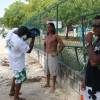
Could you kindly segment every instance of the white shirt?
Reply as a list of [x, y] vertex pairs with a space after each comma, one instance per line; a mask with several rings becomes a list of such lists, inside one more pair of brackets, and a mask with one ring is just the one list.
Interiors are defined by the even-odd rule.
[[6, 41], [7, 39], [8, 52], [8, 56], [10, 65], [12, 69], [12, 70], [21, 71], [24, 67], [25, 69], [25, 54], [29, 49], [29, 45], [21, 38], [16, 34], [12, 32], [10, 32], [7, 34]]

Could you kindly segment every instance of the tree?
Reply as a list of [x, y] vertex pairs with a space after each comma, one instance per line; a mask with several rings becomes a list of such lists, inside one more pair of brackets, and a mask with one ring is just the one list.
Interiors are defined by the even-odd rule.
[[93, 0], [67, 0], [67, 1], [62, 3], [62, 4], [59, 5], [59, 19], [62, 20], [66, 28], [67, 25], [66, 39], [67, 37], [68, 39], [68, 35], [70, 28], [73, 26], [71, 25], [78, 24], [79, 24], [81, 16], [87, 13], [91, 13], [96, 11], [96, 10], [100, 9], [100, 0], [95, 0], [97, 1]]
[[3, 17], [1, 17], [0, 20], [0, 26], [4, 25], [3, 24]]
[[4, 9], [6, 10], [4, 16], [4, 22], [5, 26], [10, 27], [17, 27], [23, 23], [23, 19], [25, 15], [25, 12], [23, 11], [24, 3], [20, 2], [21, 1], [18, 1], [14, 2], [14, 3], [10, 5], [8, 9]]

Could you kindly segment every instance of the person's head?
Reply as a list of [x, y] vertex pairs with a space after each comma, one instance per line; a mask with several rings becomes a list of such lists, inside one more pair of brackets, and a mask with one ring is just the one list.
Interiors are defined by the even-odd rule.
[[93, 31], [96, 36], [100, 37], [100, 15], [98, 15], [94, 18], [93, 23]]
[[25, 26], [20, 26], [17, 31], [16, 34], [21, 37], [28, 34], [29, 33], [30, 33], [29, 29]]
[[52, 23], [48, 23], [47, 26], [47, 33], [50, 34], [48, 33], [52, 34], [55, 34], [56, 30], [55, 29], [55, 25]]

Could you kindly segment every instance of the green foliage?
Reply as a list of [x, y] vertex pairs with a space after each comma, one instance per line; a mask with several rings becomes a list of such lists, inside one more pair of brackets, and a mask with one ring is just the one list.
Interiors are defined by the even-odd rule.
[[6, 11], [4, 15], [4, 22], [5, 26], [10, 27], [17, 27], [23, 23], [23, 19], [25, 15], [25, 12], [23, 10], [24, 4], [22, 2], [18, 1], [14, 2], [12, 5], [11, 4], [7, 10], [6, 8]]
[[[44, 13], [47, 8], [48, 10], [49, 5], [50, 6], [58, 0], [29, 0], [29, 4], [25, 6], [25, 10], [26, 14], [24, 21], [24, 25], [26, 22], [26, 25], [30, 26], [35, 25], [36, 27], [38, 23], [38, 25], [41, 24], [40, 22], [40, 16], [42, 20], [43, 19], [45, 13]], [[43, 14], [39, 14], [42, 13], [43, 12]], [[31, 22], [31, 24], [28, 23]], [[47, 12], [46, 15], [47, 17]], [[42, 22], [44, 21], [41, 21]]]
[[85, 13], [91, 12], [95, 12], [96, 10], [100, 10], [100, 0], [95, 0], [97, 1], [93, 0], [59, 0], [61, 1], [57, 0], [25, 0], [28, 1], [28, 4], [26, 4], [19, 1], [21, 0], [18, 0], [15, 2], [11, 5], [10, 5], [8, 9], [7, 8], [4, 16], [4, 22], [6, 26], [11, 27], [15, 27], [26, 23], [30, 23], [29, 27], [30, 26], [38, 24], [44, 24], [43, 22], [48, 19], [51, 20], [56, 20], [57, 16], [57, 3], [58, 5], [58, 19], [62, 21], [64, 26], [69, 25], [76, 24], [80, 22], [79, 19], [80, 21], [80, 16], [84, 14]]
[[4, 25], [3, 24], [3, 18], [1, 16], [0, 21], [0, 26]]

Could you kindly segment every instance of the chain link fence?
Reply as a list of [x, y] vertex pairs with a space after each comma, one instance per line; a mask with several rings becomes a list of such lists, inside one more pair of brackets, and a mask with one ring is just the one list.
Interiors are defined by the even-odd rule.
[[[86, 34], [90, 31], [92, 31], [92, 26], [91, 22], [94, 16], [98, 14], [100, 14], [100, 11], [96, 13], [90, 12], [87, 14], [88, 11], [81, 12], [80, 9], [81, 9], [80, 4], [81, 3], [80, 1], [77, 5], [76, 2], [76, 0], [73, 2], [73, 0], [63, 0], [49, 7], [43, 12], [36, 16], [34, 16], [24, 24], [30, 27], [28, 28], [35, 27], [39, 28], [41, 33], [39, 37], [36, 37], [35, 43], [35, 47], [43, 50], [43, 47], [44, 39], [47, 34], [47, 30], [46, 26], [48, 22], [53, 22], [55, 24], [56, 30], [58, 34], [59, 35], [60, 35], [63, 40], [65, 47], [62, 53], [60, 54], [59, 55], [60, 59], [63, 63], [68, 65], [73, 69], [77, 71], [83, 71], [84, 68], [86, 64], [87, 60], [87, 55], [85, 43], [85, 39], [84, 39]], [[71, 11], [64, 8], [67, 8], [73, 10], [73, 12], [69, 12]], [[76, 13], [74, 9], [78, 10]], [[76, 19], [78, 20], [75, 20]]]

